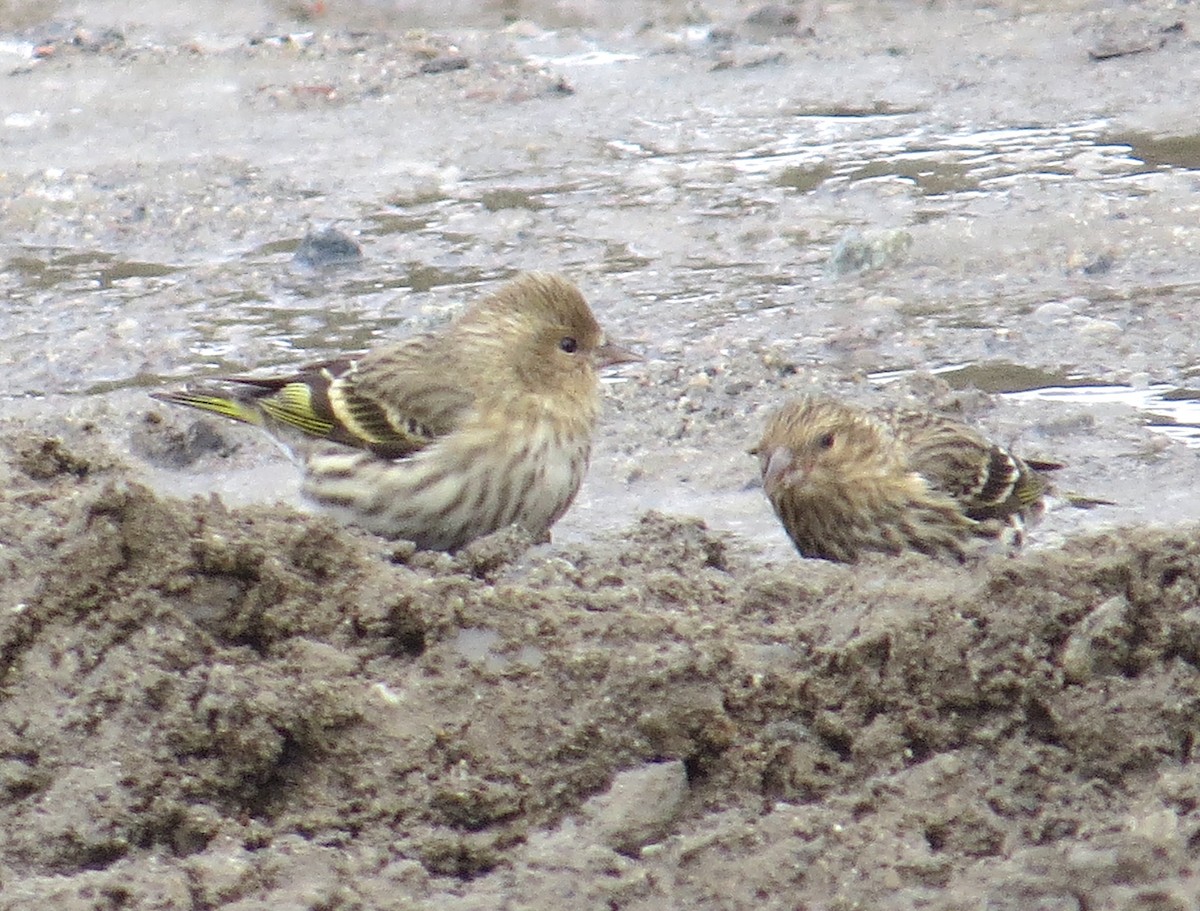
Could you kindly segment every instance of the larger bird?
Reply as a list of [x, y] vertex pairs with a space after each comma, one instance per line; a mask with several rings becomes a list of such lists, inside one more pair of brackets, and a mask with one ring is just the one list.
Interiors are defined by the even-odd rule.
[[300, 449], [305, 458], [304, 495], [342, 519], [386, 537], [409, 539], [422, 549], [453, 550], [478, 537], [515, 523], [541, 537], [568, 510], [586, 472], [599, 405], [598, 369], [638, 358], [607, 340], [579, 289], [561, 276], [535, 273], [521, 276], [474, 305], [444, 330], [411, 338], [358, 357], [319, 364], [292, 375], [274, 378], [233, 377], [214, 388], [201, 387], [155, 394], [162, 401], [189, 406], [262, 427], [280, 437], [310, 441]]
[[1059, 467], [1053, 463], [1030, 463], [986, 439], [965, 424], [927, 412], [898, 410], [873, 412], [825, 399], [806, 397], [784, 405], [769, 418], [760, 441], [751, 451], [759, 457], [765, 493], [797, 549], [806, 556], [853, 563], [865, 552], [899, 553], [906, 550], [962, 561], [989, 542], [1004, 541], [1012, 547], [1021, 544], [1024, 525], [1042, 515], [1047, 482], [1038, 470]]

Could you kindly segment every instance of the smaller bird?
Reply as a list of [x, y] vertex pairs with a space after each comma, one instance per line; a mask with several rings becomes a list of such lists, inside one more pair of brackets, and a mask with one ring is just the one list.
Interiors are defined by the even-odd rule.
[[1022, 544], [1024, 527], [1043, 514], [1048, 483], [1040, 472], [1062, 467], [1052, 462], [1025, 461], [957, 420], [923, 411], [905, 410], [869, 411], [827, 399], [806, 396], [785, 405], [770, 415], [759, 443], [750, 451], [759, 458], [764, 490], [785, 529], [802, 556], [854, 563], [867, 551], [896, 555], [907, 550], [962, 562], [991, 543], [1003, 543], [1014, 548]]
[[571, 505], [586, 472], [599, 406], [599, 368], [641, 359], [607, 339], [579, 289], [559, 275], [532, 273], [520, 276], [470, 308], [442, 331], [415, 336], [354, 358], [328, 361], [282, 377], [228, 377], [213, 385], [152, 394], [161, 401], [188, 406], [261, 427], [296, 447], [306, 464], [302, 493], [341, 519], [386, 537], [410, 539], [421, 549], [455, 550], [472, 540], [515, 523], [542, 537]]

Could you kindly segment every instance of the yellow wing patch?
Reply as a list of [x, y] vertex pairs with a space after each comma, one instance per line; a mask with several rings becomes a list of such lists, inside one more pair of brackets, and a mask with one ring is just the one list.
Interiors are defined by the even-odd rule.
[[344, 445], [369, 450], [384, 458], [400, 458], [423, 448], [436, 436], [435, 431], [420, 420], [382, 402], [375, 396], [355, 389], [355, 361], [337, 361], [315, 367], [290, 377], [261, 379], [237, 377], [226, 378], [223, 382], [237, 384], [239, 390], [229, 395], [211, 391], [187, 390], [153, 394], [160, 400], [188, 406], [275, 431], [287, 428]]
[[259, 400], [258, 404], [262, 411], [275, 420], [296, 428], [311, 435], [324, 437], [330, 435], [335, 426], [333, 422], [318, 415], [314, 407], [313, 390], [306, 382], [290, 382], [281, 387], [272, 394]]
[[1031, 470], [1027, 469], [1028, 473], [1018, 482], [1016, 489], [1017, 496], [1022, 506], [1029, 506], [1041, 499], [1046, 490], [1046, 484]]
[[360, 394], [347, 382], [335, 382], [328, 390], [329, 405], [336, 419], [348, 434], [381, 454], [395, 456], [418, 450], [428, 444], [433, 434], [416, 420], [410, 418], [405, 420], [372, 397]]

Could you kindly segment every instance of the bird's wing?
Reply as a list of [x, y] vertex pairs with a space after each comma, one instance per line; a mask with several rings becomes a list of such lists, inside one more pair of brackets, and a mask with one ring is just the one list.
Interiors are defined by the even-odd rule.
[[899, 412], [891, 416], [890, 422], [896, 435], [905, 446], [911, 467], [927, 479], [930, 485], [954, 498], [967, 515], [977, 520], [1002, 519], [1032, 507], [1040, 501], [1046, 489], [1046, 482], [1022, 460], [1002, 447], [990, 442], [970, 427], [952, 419], [923, 412]]
[[454, 352], [445, 350], [444, 336], [419, 336], [400, 344], [368, 354], [332, 386], [330, 398], [340, 420], [362, 438], [372, 440], [371, 448], [381, 455], [397, 456], [414, 451], [459, 428], [465, 414], [474, 407], [476, 396], [469, 365], [464, 365]]
[[457, 427], [474, 400], [472, 389], [450, 358], [440, 356], [435, 338], [421, 336], [356, 359], [335, 360], [309, 366], [292, 375], [277, 377], [229, 377], [226, 382], [236, 384], [242, 391], [231, 396], [197, 391], [160, 394], [161, 399], [210, 411], [239, 420], [293, 430], [341, 444], [369, 450], [387, 459], [409, 455]]

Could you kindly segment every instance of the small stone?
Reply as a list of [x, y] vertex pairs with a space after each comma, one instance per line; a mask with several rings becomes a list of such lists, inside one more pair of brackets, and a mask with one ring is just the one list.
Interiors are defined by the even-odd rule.
[[317, 232], [311, 232], [303, 240], [293, 255], [292, 261], [294, 265], [310, 269], [318, 269], [334, 266], [356, 263], [362, 259], [361, 248], [355, 241], [335, 228], [330, 227]]
[[765, 4], [750, 12], [744, 20], [744, 31], [754, 37], [762, 38], [807, 36], [812, 34], [812, 28], [809, 19], [813, 17], [804, 5], [799, 6], [780, 4]]
[[420, 73], [428, 75], [467, 69], [470, 65], [467, 57], [457, 54], [443, 54], [425, 62], [419, 68]]
[[1041, 305], [1034, 310], [1031, 315], [1033, 320], [1045, 324], [1051, 323], [1068, 318], [1074, 313], [1074, 308], [1068, 303], [1061, 301], [1052, 301]]
[[895, 264], [904, 258], [913, 243], [911, 235], [902, 229], [880, 231], [863, 234], [851, 228], [838, 242], [833, 249], [827, 268], [830, 274], [836, 277], [873, 271]]
[[1114, 259], [1110, 254], [1102, 253], [1083, 266], [1081, 271], [1087, 275], [1101, 275], [1110, 271], [1115, 263]]
[[1067, 680], [1074, 683], [1084, 683], [1096, 675], [1111, 675], [1119, 672], [1122, 661], [1127, 655], [1132, 628], [1128, 616], [1130, 606], [1126, 597], [1118, 595], [1111, 598], [1101, 604], [1080, 622], [1070, 636], [1060, 656], [1060, 664]]
[[621, 853], [636, 856], [644, 846], [660, 840], [668, 834], [679, 815], [688, 790], [685, 770], [682, 761], [649, 764], [619, 773], [606, 793], [593, 798], [584, 806], [584, 812], [590, 819], [599, 841]]
[[1078, 334], [1096, 342], [1106, 342], [1115, 340], [1121, 336], [1124, 331], [1120, 325], [1114, 321], [1087, 317], [1079, 317], [1075, 327]]

